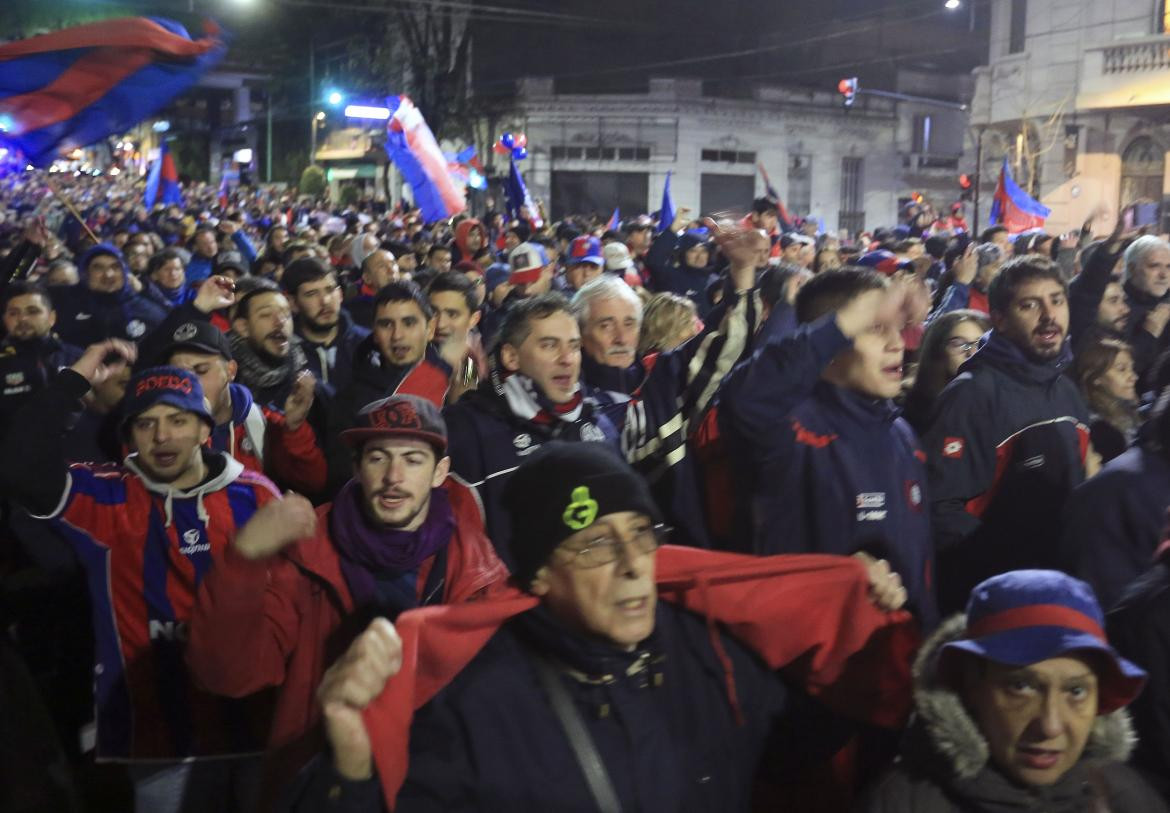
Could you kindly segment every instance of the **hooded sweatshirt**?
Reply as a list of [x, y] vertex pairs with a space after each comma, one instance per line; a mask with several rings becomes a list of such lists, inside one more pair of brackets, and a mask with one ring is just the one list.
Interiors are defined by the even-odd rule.
[[487, 247], [489, 243], [486, 229], [478, 219], [468, 218], [460, 222], [455, 229], [455, 247], [457, 256], [453, 257], [453, 262], [458, 262], [464, 260], [473, 260], [475, 252], [471, 250], [468, 244], [469, 235], [473, 231], [478, 231], [481, 237], [480, 248]]

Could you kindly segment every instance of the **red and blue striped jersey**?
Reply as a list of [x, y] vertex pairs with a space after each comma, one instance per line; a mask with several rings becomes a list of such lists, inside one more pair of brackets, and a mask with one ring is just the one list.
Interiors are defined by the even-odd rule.
[[124, 465], [72, 464], [61, 503], [50, 518], [77, 552], [85, 571], [93, 608], [98, 759], [170, 759], [262, 751], [266, 724], [256, 702], [235, 701], [207, 694], [194, 687], [185, 664], [186, 633], [199, 583], [211, 564], [258, 508], [279, 495], [269, 481], [223, 453], [223, 472], [190, 491], [174, 491], [145, 477], [130, 456]]

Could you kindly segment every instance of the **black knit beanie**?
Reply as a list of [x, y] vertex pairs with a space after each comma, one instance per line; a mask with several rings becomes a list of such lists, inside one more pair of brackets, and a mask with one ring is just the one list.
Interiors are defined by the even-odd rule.
[[554, 549], [569, 537], [593, 524], [599, 518], [616, 512], [631, 511], [647, 515], [656, 523], [661, 522], [660, 513], [644, 480], [610, 446], [597, 442], [554, 442], [546, 444], [522, 463], [509, 480], [503, 493], [503, 503], [511, 518], [512, 529], [511, 548], [516, 564], [514, 574], [521, 586], [526, 587], [536, 573], [549, 559]]

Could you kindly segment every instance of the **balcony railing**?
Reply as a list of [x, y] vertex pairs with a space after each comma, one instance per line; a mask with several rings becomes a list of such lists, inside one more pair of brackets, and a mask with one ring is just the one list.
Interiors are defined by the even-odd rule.
[[1103, 74], [1121, 74], [1165, 70], [1170, 68], [1170, 45], [1164, 37], [1156, 40], [1147, 40], [1108, 46], [1103, 49]]
[[1086, 49], [1083, 55], [1076, 107], [1080, 109], [1104, 109], [1164, 105], [1170, 103], [1170, 35], [1155, 35]]

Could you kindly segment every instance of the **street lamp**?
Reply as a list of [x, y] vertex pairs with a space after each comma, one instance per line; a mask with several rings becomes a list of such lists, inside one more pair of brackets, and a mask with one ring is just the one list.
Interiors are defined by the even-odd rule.
[[330, 90], [326, 96], [328, 104], [334, 107], [338, 106], [343, 102], [344, 98], [343, 94], [337, 90]]
[[961, 7], [961, 0], [946, 0], [944, 7], [949, 10], [955, 10]]
[[317, 141], [317, 130], [326, 119], [326, 115], [324, 111], [318, 111], [313, 118], [312, 122], [311, 133], [310, 166], [316, 163]]

